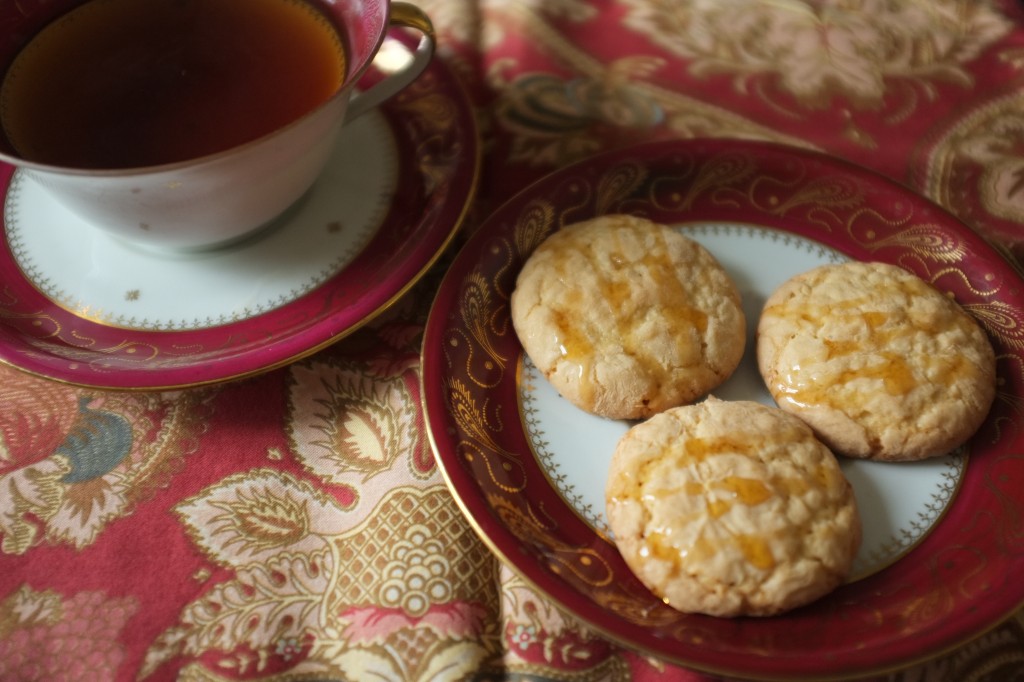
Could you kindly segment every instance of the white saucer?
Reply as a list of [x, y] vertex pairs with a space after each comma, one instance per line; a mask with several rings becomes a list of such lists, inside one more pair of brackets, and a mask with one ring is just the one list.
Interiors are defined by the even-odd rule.
[[4, 205], [6, 235], [12, 252], [25, 277], [50, 300], [74, 314], [104, 324], [139, 330], [190, 330], [240, 321], [285, 305], [317, 287], [349, 264], [375, 234], [391, 206], [397, 182], [398, 162], [394, 135], [381, 112], [370, 112], [347, 125], [323, 173], [311, 190], [273, 224], [243, 241], [211, 251], [184, 253], [149, 250], [118, 239], [95, 227], [53, 200], [45, 188], [23, 172], [15, 172]]

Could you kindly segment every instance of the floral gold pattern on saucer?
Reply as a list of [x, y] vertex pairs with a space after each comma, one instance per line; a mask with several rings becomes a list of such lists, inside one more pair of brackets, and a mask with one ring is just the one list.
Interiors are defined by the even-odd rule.
[[[1012, 614], [1024, 601], [1024, 587], [1014, 578], [1024, 570], [1024, 550], [1017, 521], [1024, 515], [1024, 414], [1024, 294], [1017, 272], [986, 242], [939, 207], [876, 174], [826, 156], [779, 145], [731, 140], [695, 140], [637, 145], [564, 168], [527, 188], [495, 212], [461, 251], [442, 284], [428, 322], [422, 357], [424, 404], [435, 452], [452, 492], [482, 538], [526, 580], [599, 631], [624, 644], [675, 663], [721, 674], [767, 678], [856, 677], [904, 666], [964, 643]], [[892, 528], [884, 528], [856, 578], [814, 604], [774, 618], [720, 619], [679, 613], [662, 604], [636, 580], [598, 525], [600, 496], [580, 487], [603, 486], [601, 455], [590, 448], [592, 435], [576, 427], [556, 398], [541, 400], [509, 320], [508, 299], [523, 261], [546, 236], [562, 226], [600, 214], [629, 212], [719, 238], [724, 262], [744, 263], [738, 284], [755, 311], [767, 282], [829, 258], [887, 261], [905, 267], [957, 299], [986, 329], [998, 353], [998, 395], [989, 417], [963, 452], [935, 460], [925, 492]], [[866, 522], [877, 526], [892, 511], [905, 470], [880, 468], [878, 480], [894, 487], [869, 503]], [[723, 387], [720, 398], [758, 397], [756, 384], [742, 381]], [[573, 436], [556, 441], [540, 433], [548, 429], [572, 429]], [[575, 468], [592, 468], [586, 478], [564, 468], [571, 457]]]

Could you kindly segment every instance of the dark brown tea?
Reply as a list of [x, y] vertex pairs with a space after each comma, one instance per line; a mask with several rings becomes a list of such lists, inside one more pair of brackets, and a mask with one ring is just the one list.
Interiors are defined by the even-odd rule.
[[306, 114], [335, 94], [345, 77], [345, 52], [338, 31], [325, 15], [303, 0], [91, 0], [43, 29], [16, 57], [0, 89], [0, 117], [5, 133], [19, 155], [28, 160], [80, 168], [131, 168], [174, 162], [214, 153], [256, 139]]

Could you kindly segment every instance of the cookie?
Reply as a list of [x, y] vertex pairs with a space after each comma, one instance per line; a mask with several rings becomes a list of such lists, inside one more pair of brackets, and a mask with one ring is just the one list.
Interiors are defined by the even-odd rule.
[[812, 602], [846, 581], [861, 540], [861, 524], [853, 491], [833, 454], [800, 419], [778, 409], [750, 401], [721, 401], [710, 397], [702, 403], [673, 408], [631, 428], [618, 443], [611, 462], [606, 489], [607, 518], [617, 546], [627, 565], [654, 594], [679, 611], [727, 617], [775, 615]]
[[564, 398], [583, 410], [614, 419], [640, 419], [703, 396], [726, 379], [736, 368], [744, 351], [746, 324], [737, 287], [717, 260], [702, 245], [661, 224], [628, 215], [607, 215], [565, 227], [544, 240], [525, 262], [511, 297], [511, 321], [527, 355]]
[[768, 297], [758, 324], [756, 351], [760, 372], [777, 405], [805, 420], [826, 444], [845, 455], [882, 461], [918, 460], [948, 453], [970, 438], [984, 421], [995, 396], [995, 356], [988, 338], [975, 320], [952, 300], [915, 275], [891, 264], [851, 262], [820, 267], [791, 278]]

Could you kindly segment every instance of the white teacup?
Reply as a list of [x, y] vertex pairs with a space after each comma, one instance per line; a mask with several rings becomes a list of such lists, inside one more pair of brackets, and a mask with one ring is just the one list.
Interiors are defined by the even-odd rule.
[[[433, 57], [435, 42], [431, 20], [413, 4], [383, 0], [304, 0], [315, 4], [332, 18], [345, 39], [348, 70], [343, 83], [330, 99], [301, 118], [269, 134], [227, 150], [186, 161], [128, 169], [89, 169], [64, 167], [32, 162], [19, 157], [8, 140], [0, 138], [0, 161], [19, 167], [48, 189], [52, 196], [97, 228], [142, 246], [161, 249], [192, 250], [213, 248], [239, 240], [271, 223], [310, 188], [325, 165], [341, 126], [397, 93], [418, 77]], [[56, 2], [25, 3], [29, 10], [22, 12], [22, 3], [8, 3], [0, 9], [0, 24], [8, 28], [0, 38], [0, 64], [5, 70], [25, 42], [47, 22], [81, 4], [83, 0], [64, 0]], [[381, 69], [388, 75], [364, 92], [355, 93], [358, 82], [376, 58], [390, 27], [408, 27], [422, 34], [414, 53], [397, 70]]]

